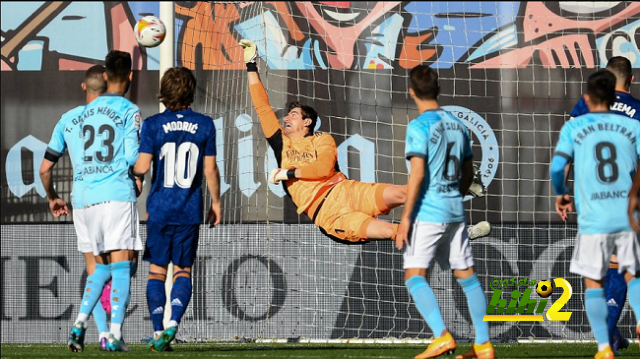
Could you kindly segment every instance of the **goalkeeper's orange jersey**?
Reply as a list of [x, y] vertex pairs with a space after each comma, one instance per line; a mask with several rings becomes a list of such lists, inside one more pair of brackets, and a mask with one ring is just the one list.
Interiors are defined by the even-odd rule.
[[274, 151], [279, 167], [287, 169], [300, 169], [301, 177], [286, 181], [286, 187], [293, 201], [298, 208], [297, 213], [305, 212], [311, 216], [313, 216], [317, 207], [322, 200], [323, 194], [335, 184], [346, 178], [340, 173], [337, 164], [337, 149], [335, 141], [331, 135], [323, 133], [312, 134], [296, 141], [292, 140], [284, 134], [283, 129], [275, 113], [271, 107], [266, 91], [262, 83], [250, 85], [251, 98], [258, 115], [265, 137]]

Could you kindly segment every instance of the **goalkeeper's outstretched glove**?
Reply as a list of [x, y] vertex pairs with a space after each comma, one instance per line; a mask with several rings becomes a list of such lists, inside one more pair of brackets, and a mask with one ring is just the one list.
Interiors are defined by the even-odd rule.
[[243, 47], [244, 51], [244, 62], [247, 63], [256, 63], [257, 55], [257, 48], [255, 43], [250, 40], [246, 39], [242, 39], [241, 41], [240, 39], [239, 45]]
[[474, 164], [474, 169], [475, 173], [474, 178], [472, 184], [471, 184], [468, 192], [473, 198], [477, 198], [484, 197], [486, 194], [486, 188], [482, 182], [482, 175], [478, 167]]
[[269, 181], [274, 184], [279, 184], [281, 180], [282, 181], [285, 181], [292, 178], [295, 178], [295, 169], [289, 169], [277, 168], [272, 170], [269, 177]]

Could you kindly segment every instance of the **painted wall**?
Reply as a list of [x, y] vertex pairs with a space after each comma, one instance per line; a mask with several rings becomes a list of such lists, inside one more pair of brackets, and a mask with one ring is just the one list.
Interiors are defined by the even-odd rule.
[[[217, 124], [225, 223], [271, 220], [297, 223], [306, 219], [296, 217], [280, 186], [270, 185], [265, 178], [274, 164], [248, 97], [239, 38], [249, 38], [257, 42], [262, 76], [270, 92], [272, 104], [281, 115], [286, 102], [301, 99], [320, 110], [319, 130], [332, 133], [338, 142], [340, 166], [349, 177], [365, 181], [403, 183], [407, 180], [403, 141], [406, 125], [417, 113], [407, 94], [407, 70], [423, 61], [438, 69], [442, 89], [441, 102], [465, 121], [474, 135], [474, 155], [491, 196], [469, 204], [471, 218], [505, 222], [553, 222], [547, 163], [558, 132], [583, 90], [582, 84], [591, 72], [605, 65], [607, 58], [618, 54], [630, 58], [635, 68], [640, 68], [640, 2], [282, 2], [203, 3], [176, 2], [176, 65], [191, 67], [200, 81], [194, 109], [210, 114]], [[2, 124], [2, 223], [51, 221], [37, 171], [53, 128], [59, 116], [85, 99], [79, 87], [85, 68], [101, 63], [110, 48], [132, 52], [134, 60], [134, 80], [128, 97], [142, 108], [143, 117], [157, 112], [159, 48], [138, 48], [132, 30], [137, 18], [159, 12], [159, 2], [2, 2]], [[65, 156], [58, 165], [55, 173], [57, 190], [67, 197], [70, 192], [70, 164]], [[144, 195], [138, 205], [144, 219]]]

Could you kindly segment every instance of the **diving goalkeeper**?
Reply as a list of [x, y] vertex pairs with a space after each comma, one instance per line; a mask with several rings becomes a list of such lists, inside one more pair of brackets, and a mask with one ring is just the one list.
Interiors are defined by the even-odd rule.
[[[329, 133], [314, 132], [318, 114], [312, 107], [296, 102], [290, 104], [282, 126], [270, 104], [267, 93], [259, 77], [256, 61], [257, 55], [256, 45], [248, 40], [241, 40], [240, 44], [244, 49], [244, 60], [246, 65], [251, 98], [258, 115], [264, 135], [275, 154], [279, 168], [273, 169], [270, 174], [269, 181], [275, 184], [283, 182], [286, 191], [291, 197], [296, 206], [298, 214], [305, 213], [319, 227], [322, 233], [339, 242], [346, 243], [360, 243], [372, 240], [395, 239], [398, 225], [377, 219], [378, 215], [387, 214], [394, 208], [404, 204], [406, 197], [406, 186], [402, 186], [384, 183], [365, 183], [348, 179], [339, 170], [337, 162], [337, 149], [335, 141]], [[480, 237], [488, 235], [490, 230], [488, 223], [484, 222], [481, 230], [470, 228], [471, 236]]]

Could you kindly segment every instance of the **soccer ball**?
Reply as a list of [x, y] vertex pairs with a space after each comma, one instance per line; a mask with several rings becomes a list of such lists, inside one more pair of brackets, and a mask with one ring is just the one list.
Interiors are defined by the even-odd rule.
[[137, 22], [134, 28], [134, 35], [139, 45], [146, 47], [156, 47], [162, 43], [166, 34], [166, 28], [163, 22], [158, 17], [152, 16], [145, 16]]
[[551, 281], [547, 280], [541, 280], [538, 284], [537, 283], [536, 292], [540, 297], [545, 298], [549, 297], [552, 294], [553, 290], [551, 283]]

